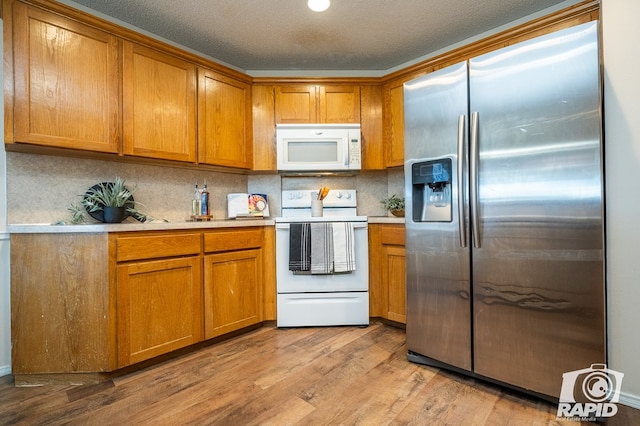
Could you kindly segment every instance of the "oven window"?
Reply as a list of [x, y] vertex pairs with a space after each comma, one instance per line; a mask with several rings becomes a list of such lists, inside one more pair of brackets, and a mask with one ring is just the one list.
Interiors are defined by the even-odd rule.
[[287, 141], [288, 155], [288, 162], [293, 163], [320, 163], [318, 162], [334, 163], [338, 162], [338, 141], [315, 141]]

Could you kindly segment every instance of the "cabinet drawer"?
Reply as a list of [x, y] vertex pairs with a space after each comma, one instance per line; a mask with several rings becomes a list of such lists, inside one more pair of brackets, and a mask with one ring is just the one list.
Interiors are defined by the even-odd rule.
[[381, 243], [384, 245], [394, 245], [405, 246], [405, 229], [404, 225], [400, 226], [388, 225], [382, 227], [381, 232]]
[[263, 236], [262, 229], [253, 229], [239, 230], [235, 229], [216, 232], [204, 233], [204, 242], [205, 252], [218, 252], [244, 249], [257, 248], [261, 247], [262, 245]]
[[169, 234], [123, 237], [118, 237], [116, 244], [117, 251], [116, 258], [118, 262], [145, 259], [190, 255], [199, 254], [201, 250], [201, 238], [199, 233], [190, 233], [186, 234]]

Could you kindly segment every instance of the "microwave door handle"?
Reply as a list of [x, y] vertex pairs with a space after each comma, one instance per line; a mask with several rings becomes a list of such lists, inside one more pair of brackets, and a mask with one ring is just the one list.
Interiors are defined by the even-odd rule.
[[343, 143], [343, 147], [345, 147], [347, 148], [342, 151], [344, 151], [343, 155], [344, 161], [344, 166], [348, 168], [349, 166], [349, 142], [347, 139], [347, 142], [346, 147]]

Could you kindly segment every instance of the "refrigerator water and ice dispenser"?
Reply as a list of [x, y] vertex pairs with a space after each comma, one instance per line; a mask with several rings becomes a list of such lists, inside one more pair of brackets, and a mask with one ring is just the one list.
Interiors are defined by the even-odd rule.
[[414, 222], [452, 222], [452, 196], [451, 183], [452, 160], [449, 158], [440, 159], [417, 162], [412, 165], [412, 192], [413, 206], [412, 217]]

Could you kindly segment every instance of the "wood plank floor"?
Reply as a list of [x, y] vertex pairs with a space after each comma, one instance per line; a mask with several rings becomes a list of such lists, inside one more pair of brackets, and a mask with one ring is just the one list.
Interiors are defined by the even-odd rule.
[[339, 327], [278, 329], [272, 326], [266, 326], [234, 338], [97, 385], [85, 386], [53, 386], [14, 388], [11, 375], [0, 378], [0, 425], [57, 425], [362, 425], [557, 425], [555, 405], [458, 375], [407, 362], [404, 331], [374, 321], [369, 327]]

